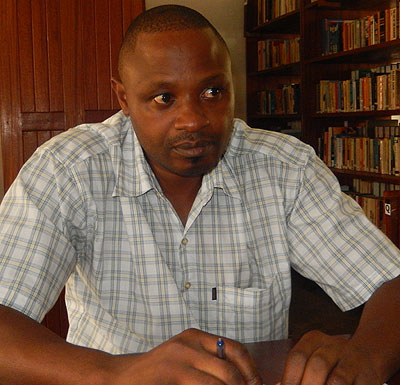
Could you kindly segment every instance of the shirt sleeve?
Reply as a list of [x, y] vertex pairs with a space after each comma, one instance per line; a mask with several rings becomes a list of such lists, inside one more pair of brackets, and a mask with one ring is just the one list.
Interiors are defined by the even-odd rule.
[[354, 199], [341, 192], [339, 184], [336, 178], [320, 159], [313, 153], [303, 171], [301, 184], [294, 208], [290, 216], [288, 225], [289, 235], [290, 256], [292, 265], [300, 274], [318, 283], [342, 310], [348, 310], [364, 303], [381, 284], [390, 279], [394, 278], [400, 274], [400, 251], [365, 215], [363, 211]]
[[5, 196], [0, 207], [0, 303], [24, 313], [37, 321], [41, 321], [48, 311], [52, 308], [74, 267], [79, 254], [84, 252], [85, 238], [83, 234], [85, 229], [84, 202], [74, 179], [49, 152], [37, 151], [25, 165]]

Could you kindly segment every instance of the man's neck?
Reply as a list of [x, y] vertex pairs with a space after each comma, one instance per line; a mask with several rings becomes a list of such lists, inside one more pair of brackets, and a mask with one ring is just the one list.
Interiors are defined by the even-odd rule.
[[184, 177], [176, 175], [170, 175], [165, 179], [161, 176], [157, 176], [157, 178], [164, 194], [168, 199], [174, 208], [184, 226], [185, 225], [189, 214], [202, 182], [202, 176], [194, 177]]

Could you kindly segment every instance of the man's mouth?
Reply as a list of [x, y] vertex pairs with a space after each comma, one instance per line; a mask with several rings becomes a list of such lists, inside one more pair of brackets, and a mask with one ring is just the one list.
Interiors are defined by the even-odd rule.
[[190, 158], [194, 157], [198, 157], [205, 156], [210, 150], [212, 146], [212, 142], [203, 140], [198, 141], [183, 141], [176, 144], [173, 147], [176, 152], [182, 156]]

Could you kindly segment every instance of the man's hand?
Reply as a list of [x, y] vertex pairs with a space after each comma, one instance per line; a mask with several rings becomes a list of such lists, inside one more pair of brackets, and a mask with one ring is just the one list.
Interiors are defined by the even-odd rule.
[[281, 384], [284, 385], [381, 385], [396, 372], [400, 369], [400, 329], [399, 325], [400, 315], [400, 276], [385, 283], [376, 291], [365, 305], [357, 330], [351, 338], [334, 337], [315, 331], [307, 333], [294, 347], [289, 354]]
[[145, 354], [112, 355], [98, 350], [81, 347], [69, 343], [32, 319], [12, 309], [0, 305], [0, 377], [0, 384], [5, 385], [15, 385], [19, 384], [30, 385], [70, 385], [74, 384], [97, 385], [262, 385], [262, 381], [246, 348], [238, 342], [224, 338], [226, 361], [217, 357], [217, 336], [193, 329], [186, 330]]
[[374, 354], [359, 346], [350, 339], [345, 337], [335, 336], [330, 336], [318, 331], [313, 331], [304, 335], [302, 339], [291, 350], [287, 359], [284, 373], [281, 384], [286, 385], [350, 385], [354, 384], [359, 385], [382, 385], [386, 379], [382, 378], [382, 374], [377, 373], [378, 366], [374, 359]]
[[128, 355], [124, 356], [114, 356], [113, 361], [113, 367], [110, 384], [126, 385], [131, 384], [152, 385], [156, 384], [191, 385], [262, 385], [262, 381], [248, 352], [244, 346], [232, 340], [224, 338], [226, 360], [218, 358], [216, 354], [216, 344], [219, 337], [194, 329], [189, 329], [176, 336], [145, 354], [133, 357]]

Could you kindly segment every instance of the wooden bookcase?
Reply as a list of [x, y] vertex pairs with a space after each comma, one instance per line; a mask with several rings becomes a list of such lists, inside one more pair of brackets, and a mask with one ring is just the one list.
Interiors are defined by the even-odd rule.
[[[301, 139], [319, 151], [324, 131], [331, 126], [356, 125], [363, 121], [385, 120], [400, 114], [399, 106], [393, 109], [352, 111], [322, 112], [318, 106], [319, 96], [317, 86], [321, 80], [335, 80], [340, 81], [351, 79], [352, 71], [391, 65], [389, 64], [400, 62], [400, 30], [397, 24], [398, 35], [395, 39], [331, 54], [323, 54], [324, 49], [323, 24], [324, 19], [357, 20], [374, 14], [378, 15], [387, 9], [396, 7], [399, 13], [399, 0], [343, 0], [339, 1], [317, 0], [299, 0], [296, 9], [279, 16], [271, 17], [267, 20], [260, 20], [259, 8], [266, 0], [248, 0], [244, 8], [245, 15], [245, 34], [247, 47], [247, 119], [250, 126], [275, 130], [287, 129], [293, 121], [301, 121]], [[258, 67], [259, 45], [258, 41], [277, 38], [289, 39], [300, 36], [300, 61], [262, 70]], [[275, 88], [281, 84], [299, 83], [300, 99], [298, 111], [294, 114], [281, 113], [277, 114], [260, 113], [260, 91]], [[342, 184], [352, 186], [355, 179], [365, 181], [391, 184], [395, 190], [400, 183], [400, 176], [349, 169], [332, 169]], [[392, 218], [382, 218], [383, 228], [389, 235], [397, 234], [398, 221], [396, 209]], [[292, 3], [288, 0], [275, 0], [276, 4], [280, 2]], [[384, 209], [385, 199], [382, 194], [381, 203]], [[399, 245], [398, 234], [393, 240]]]

